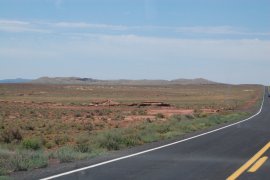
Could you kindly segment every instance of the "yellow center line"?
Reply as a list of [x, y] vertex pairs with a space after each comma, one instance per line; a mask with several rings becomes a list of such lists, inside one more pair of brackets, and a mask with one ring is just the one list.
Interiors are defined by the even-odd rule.
[[268, 158], [269, 157], [265, 156], [261, 158], [248, 170], [248, 172], [253, 173], [257, 171], [265, 162]]
[[270, 142], [268, 142], [265, 146], [250, 159], [236, 171], [230, 176], [226, 179], [229, 180], [235, 180], [237, 178], [244, 172], [255, 162], [270, 148]]

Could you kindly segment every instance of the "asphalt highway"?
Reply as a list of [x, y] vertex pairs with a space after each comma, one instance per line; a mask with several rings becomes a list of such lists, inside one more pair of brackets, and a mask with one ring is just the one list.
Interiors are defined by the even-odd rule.
[[68, 172], [55, 176], [48, 177], [48, 179], [67, 180], [114, 180], [129, 179], [148, 180], [171, 179], [196, 180], [243, 179], [247, 180], [252, 179], [261, 180], [266, 179], [270, 179], [270, 161], [268, 158], [270, 154], [270, 99], [267, 92], [265, 93], [264, 102], [260, 113], [253, 118], [226, 128], [221, 129], [198, 137], [189, 139], [169, 146], [156, 149], [129, 157], [122, 158], [101, 164], [92, 165], [82, 170], [77, 170], [74, 172]]

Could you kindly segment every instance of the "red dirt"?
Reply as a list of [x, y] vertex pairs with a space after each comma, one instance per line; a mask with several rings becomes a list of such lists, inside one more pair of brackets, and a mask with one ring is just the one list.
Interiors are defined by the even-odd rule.
[[[138, 106], [131, 107], [127, 105], [104, 106], [104, 102], [106, 105], [111, 103], [116, 104], [112, 101], [106, 101], [101, 103], [102, 105], [93, 106], [73, 105], [65, 105], [61, 103], [45, 102], [21, 101], [0, 101], [0, 103], [31, 108], [32, 109], [59, 109], [71, 111], [66, 114], [61, 114], [61, 120], [65, 123], [73, 123], [75, 122], [81, 124], [86, 124], [90, 120], [96, 128], [94, 129], [102, 129], [102, 127], [126, 127], [130, 125], [140, 123], [147, 120], [155, 121], [157, 114], [163, 114], [166, 118], [163, 119], [165, 120], [173, 115], [185, 115], [194, 113], [194, 109], [181, 109], [174, 107], [164, 107], [150, 106], [143, 109], [147, 111], [146, 115], [132, 115], [131, 112], [135, 110], [141, 110]], [[83, 111], [99, 110], [103, 109], [108, 109], [112, 110], [112, 114], [105, 116], [94, 114], [91, 115], [92, 119], [87, 118], [88, 113]], [[120, 111], [125, 118], [121, 120], [113, 119], [116, 112]], [[218, 112], [218, 110], [210, 109], [201, 109], [201, 111], [209, 114]], [[15, 119], [21, 116], [18, 114], [13, 114], [15, 113], [9, 115], [9, 119]], [[78, 117], [74, 116], [74, 110], [80, 112]], [[53, 118], [53, 111], [47, 115]], [[42, 114], [37, 114], [38, 118], [42, 118]]]
[[201, 109], [201, 111], [205, 113], [210, 114], [218, 113], [220, 110], [212, 109]]
[[246, 102], [241, 108], [241, 109], [246, 110], [251, 108], [255, 105], [259, 98], [259, 96], [257, 93], [256, 96], [252, 99], [250, 101], [246, 101]]

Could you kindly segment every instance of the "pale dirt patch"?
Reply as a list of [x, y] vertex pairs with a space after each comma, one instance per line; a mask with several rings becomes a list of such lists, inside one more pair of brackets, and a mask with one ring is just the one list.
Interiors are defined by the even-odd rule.
[[17, 117], [13, 115], [8, 116], [9, 119], [16, 119]]
[[147, 118], [152, 119], [156, 117], [152, 115], [130, 115], [132, 116], [127, 116], [126, 115], [125, 120], [130, 121], [134, 121], [144, 119], [149, 119]]
[[164, 116], [169, 117], [173, 115], [180, 114], [178, 115], [182, 115], [193, 114], [194, 112], [194, 110], [192, 109], [184, 109], [168, 108], [164, 108], [160, 109], [152, 109], [148, 110], [148, 114], [151, 115], [163, 114]]

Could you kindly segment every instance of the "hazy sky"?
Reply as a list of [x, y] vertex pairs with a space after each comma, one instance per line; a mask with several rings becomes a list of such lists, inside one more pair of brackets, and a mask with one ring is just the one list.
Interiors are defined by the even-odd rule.
[[103, 79], [160, 79], [193, 78], [201, 77], [220, 82], [239, 83], [257, 83], [270, 84], [270, 0], [0, 0], [0, 79], [21, 77], [26, 78], [35, 78], [43, 76], [70, 76], [89, 77]]

